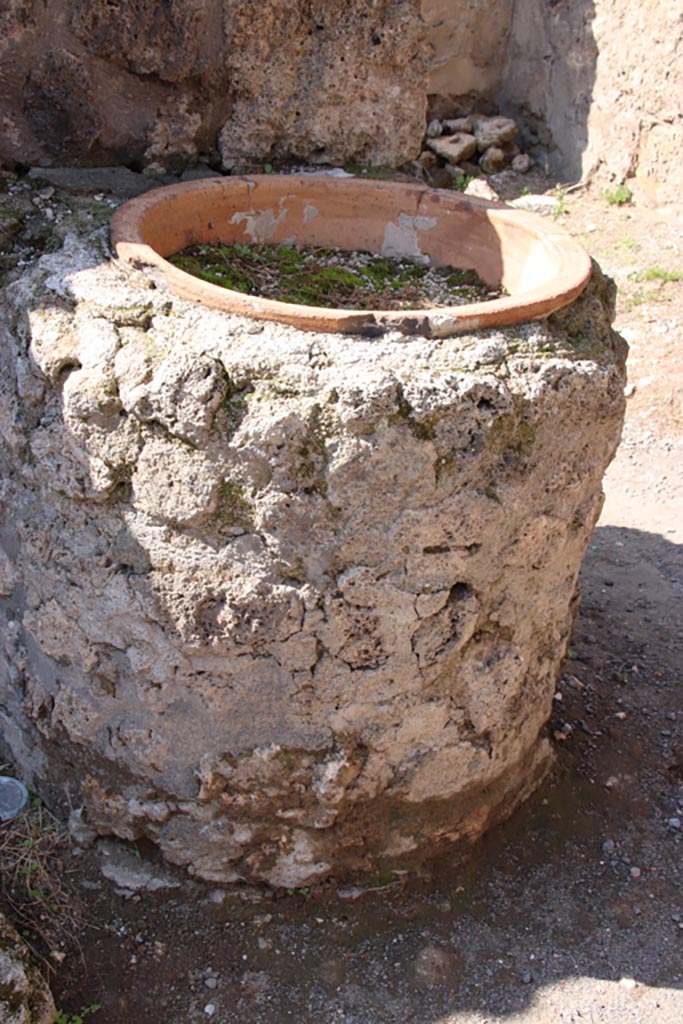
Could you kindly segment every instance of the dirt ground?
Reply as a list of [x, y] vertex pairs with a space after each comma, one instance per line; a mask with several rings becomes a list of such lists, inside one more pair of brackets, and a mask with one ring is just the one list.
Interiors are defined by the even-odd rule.
[[[189, 1024], [210, 1020], [218, 1024], [493, 1024], [557, 1024], [561, 1022], [600, 1024], [678, 1024], [683, 1018], [683, 470], [683, 207], [657, 211], [636, 205], [611, 206], [598, 186], [562, 194], [560, 220], [618, 282], [618, 328], [631, 345], [626, 428], [618, 454], [607, 475], [605, 507], [583, 567], [583, 602], [570, 657], [558, 687], [552, 728], [558, 751], [556, 770], [543, 787], [511, 820], [480, 843], [466, 860], [443, 859], [422, 876], [375, 889], [291, 893], [280, 898], [253, 890], [228, 892], [190, 883], [183, 888], [123, 895], [101, 874], [97, 851], [77, 852], [70, 858], [91, 925], [78, 936], [83, 956], [71, 950], [51, 981], [57, 1003], [68, 1016], [96, 1002], [101, 1008], [86, 1018], [97, 1024]], [[524, 188], [553, 193], [553, 183], [531, 178], [498, 184], [505, 198]]]

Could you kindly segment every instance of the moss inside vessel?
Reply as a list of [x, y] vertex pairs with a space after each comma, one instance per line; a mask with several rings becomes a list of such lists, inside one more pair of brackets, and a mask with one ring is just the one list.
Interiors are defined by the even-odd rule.
[[232, 290], [294, 304], [333, 308], [380, 309], [430, 308], [490, 300], [505, 294], [503, 289], [487, 286], [473, 269], [462, 270], [447, 266], [437, 267], [411, 260], [381, 256], [366, 252], [307, 246], [299, 248], [289, 245], [251, 244], [203, 244], [189, 247], [168, 258], [175, 266], [199, 278]]

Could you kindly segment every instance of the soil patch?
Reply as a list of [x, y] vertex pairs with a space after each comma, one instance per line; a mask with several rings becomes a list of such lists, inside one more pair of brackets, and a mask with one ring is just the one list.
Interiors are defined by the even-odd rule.
[[332, 308], [377, 309], [395, 310], [452, 306], [495, 299], [504, 294], [503, 289], [486, 285], [473, 269], [461, 270], [449, 266], [437, 267], [420, 264], [416, 261], [379, 256], [371, 253], [309, 246], [298, 248], [288, 245], [219, 245], [203, 244], [187, 248], [168, 258], [175, 266], [197, 277], [228, 289], [288, 303]]

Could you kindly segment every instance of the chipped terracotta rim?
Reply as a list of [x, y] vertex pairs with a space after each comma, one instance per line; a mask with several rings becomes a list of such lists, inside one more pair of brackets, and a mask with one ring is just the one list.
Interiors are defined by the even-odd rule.
[[[162, 187], [130, 200], [117, 210], [112, 220], [111, 232], [114, 249], [120, 260], [137, 268], [156, 267], [162, 270], [172, 290], [180, 296], [232, 314], [284, 323], [315, 331], [375, 334], [393, 328], [408, 333], [443, 336], [476, 329], [508, 325], [543, 317], [575, 300], [584, 289], [591, 275], [590, 256], [564, 229], [533, 214], [459, 193], [425, 188], [419, 185], [310, 175], [257, 175], [199, 180]], [[286, 242], [367, 250], [388, 255], [428, 254], [435, 264], [475, 269], [487, 284], [503, 283], [510, 294], [493, 300], [456, 306], [409, 310], [372, 310], [334, 309], [293, 304], [237, 292], [206, 282], [183, 271], [164, 258], [191, 244], [210, 242]]]

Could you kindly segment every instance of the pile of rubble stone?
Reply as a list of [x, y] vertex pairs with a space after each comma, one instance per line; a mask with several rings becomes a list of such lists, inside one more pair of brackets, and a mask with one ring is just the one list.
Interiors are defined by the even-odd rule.
[[532, 166], [532, 159], [521, 151], [517, 143], [518, 127], [514, 120], [508, 117], [473, 114], [452, 119], [432, 118], [427, 127], [423, 148], [418, 161], [427, 179], [434, 184], [444, 184], [456, 182], [466, 176], [482, 174], [488, 175], [499, 173], [508, 167], [520, 174], [526, 173]]

